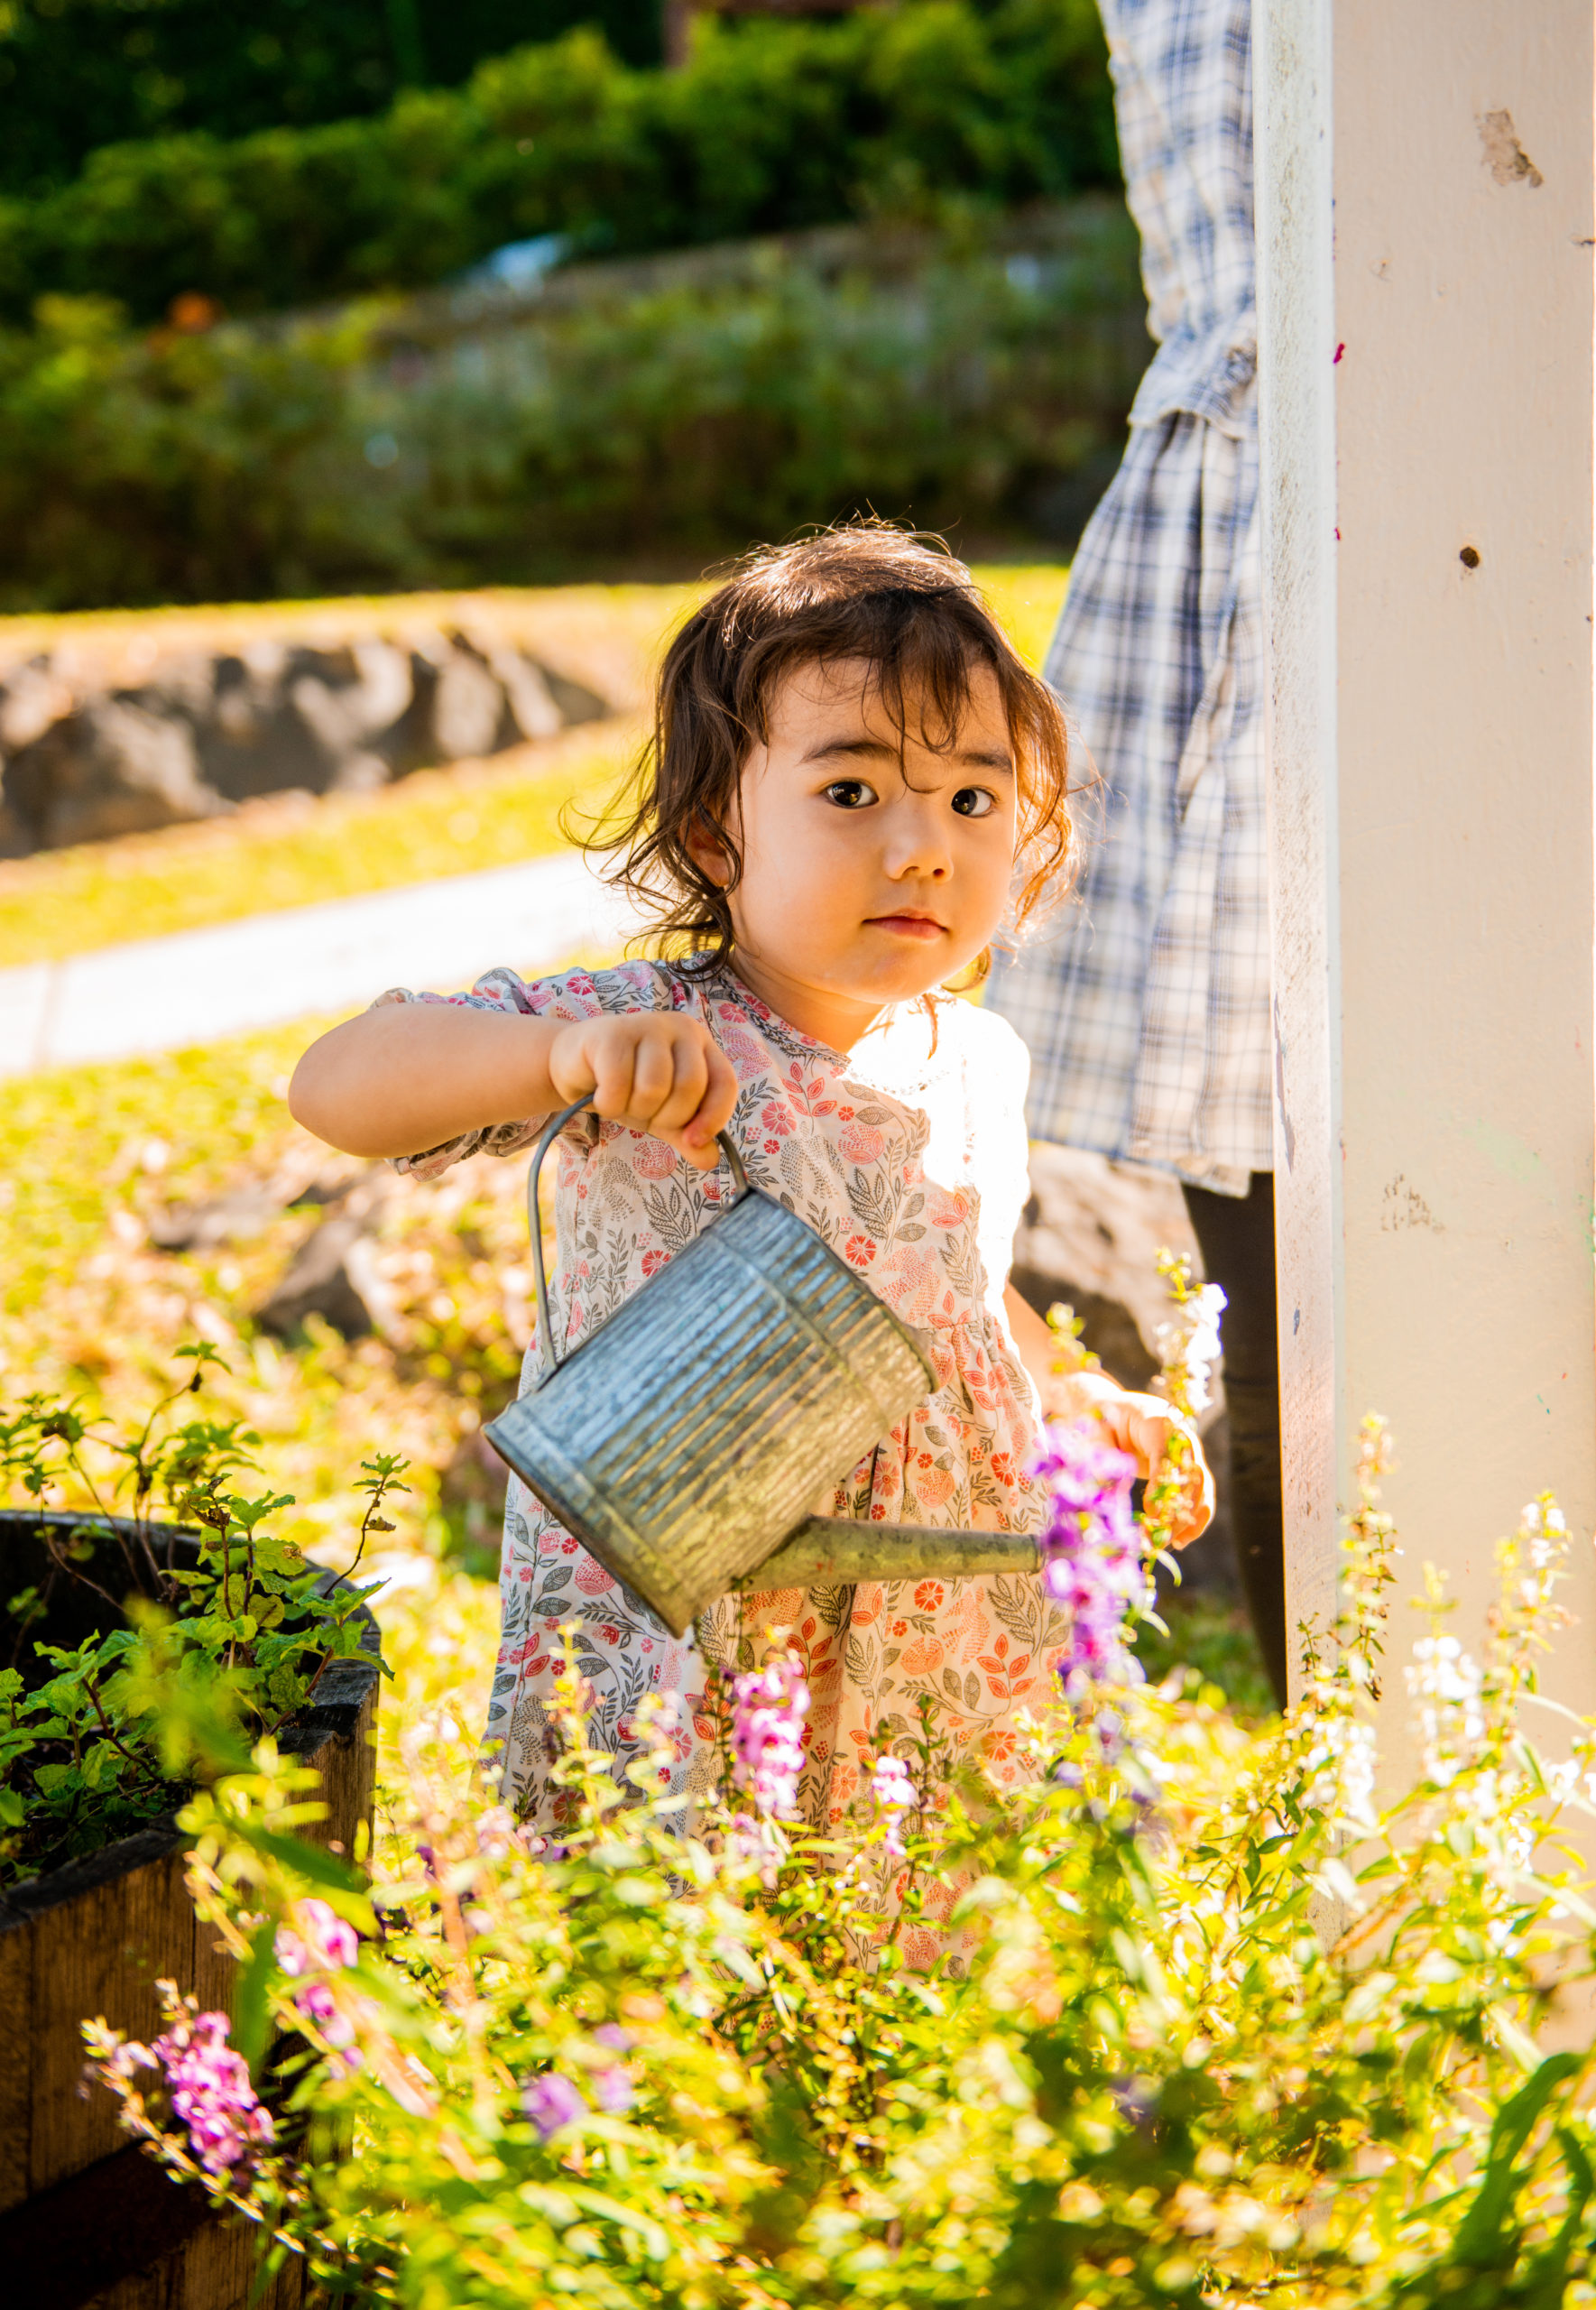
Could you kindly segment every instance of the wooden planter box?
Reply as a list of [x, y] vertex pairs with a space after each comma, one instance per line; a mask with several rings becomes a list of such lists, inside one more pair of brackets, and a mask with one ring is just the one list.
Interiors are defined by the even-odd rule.
[[[80, 2022], [97, 2015], [146, 2042], [160, 2028], [153, 1981], [170, 1977], [208, 2010], [230, 2010], [233, 1964], [196, 1918], [184, 1885], [185, 1838], [170, 1816], [135, 1834], [0, 1895], [0, 2278], [6, 2297], [44, 2310], [246, 2310], [256, 2266], [252, 2231], [213, 2216], [198, 2188], [177, 2185], [117, 2129], [115, 2098], [97, 2084], [84, 2093]], [[358, 1824], [373, 1818], [378, 1638], [366, 1615], [368, 1659], [334, 1662], [322, 1676], [313, 1704], [281, 1738], [281, 1750], [318, 1770], [329, 1818], [309, 1834], [353, 1853]], [[0, 1511], [0, 1599], [38, 1580], [45, 1555], [36, 1536], [42, 1523], [81, 1529], [83, 1518]], [[77, 1591], [29, 1637], [79, 1643], [97, 1626], [97, 1599]], [[301, 2298], [300, 2265], [293, 2263], [254, 2303], [254, 2310], [295, 2310]]]

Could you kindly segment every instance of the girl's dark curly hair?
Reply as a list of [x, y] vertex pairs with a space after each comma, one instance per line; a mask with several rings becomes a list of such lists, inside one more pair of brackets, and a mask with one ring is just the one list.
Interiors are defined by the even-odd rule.
[[[780, 679], [803, 664], [857, 658], [872, 664], [879, 696], [901, 733], [911, 712], [924, 742], [940, 750], [955, 744], [977, 669], [996, 678], [1014, 751], [1018, 790], [1018, 843], [1011, 922], [1019, 929], [1047, 894], [1067, 886], [1075, 862], [1070, 745], [1063, 713], [1051, 690], [1025, 667], [962, 565], [941, 541], [863, 520], [748, 556], [676, 635], [660, 670], [653, 733], [638, 762], [623, 819], [593, 845], [616, 857], [606, 878], [656, 918], [648, 944], [679, 961], [695, 955], [706, 969], [727, 960], [734, 942], [729, 897], [743, 872], [733, 812], [742, 771], [754, 744], [767, 741], [769, 705]], [[711, 838], [729, 869], [724, 886], [697, 864], [688, 845], [694, 832]]]

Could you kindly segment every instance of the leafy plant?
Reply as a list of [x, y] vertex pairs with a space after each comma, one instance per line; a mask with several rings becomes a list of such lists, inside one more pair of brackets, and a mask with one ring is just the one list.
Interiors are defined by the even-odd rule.
[[929, 207], [950, 196], [1001, 205], [1118, 182], [1104, 40], [1092, 0], [916, 0], [916, 5], [825, 22], [701, 23], [689, 64], [678, 72], [630, 69], [589, 27], [484, 62], [463, 90], [407, 88], [380, 117], [264, 128], [232, 142], [195, 125], [186, 133], [103, 146], [74, 180], [35, 199], [0, 201], [0, 309], [20, 319], [42, 293], [121, 298], [141, 320], [158, 320], [176, 297], [200, 295], [244, 313], [432, 283], [507, 242], [558, 232], [629, 254]]
[[1084, 518], [1094, 474], [1112, 465], [1147, 349], [1133, 233], [1122, 209], [1097, 201], [1008, 225], [853, 236], [837, 248], [752, 246], [640, 279], [628, 268], [594, 268], [582, 296], [418, 344], [416, 316], [378, 305], [263, 331], [232, 324], [201, 335], [132, 331], [105, 300], [51, 297], [28, 330], [0, 331], [0, 603], [22, 608], [261, 596], [566, 575], [641, 549], [706, 556], [869, 503], [882, 513], [1001, 526]]
[[[276, 1733], [308, 1705], [328, 1662], [360, 1652], [365, 1630], [357, 1591], [336, 1583], [266, 1528], [291, 1497], [238, 1490], [259, 1437], [238, 1419], [176, 1418], [176, 1410], [199, 1391], [218, 1352], [206, 1344], [177, 1351], [191, 1369], [136, 1429], [124, 1432], [85, 1417], [80, 1407], [34, 1395], [0, 1422], [0, 1473], [40, 1513], [13, 1538], [13, 1560], [31, 1551], [39, 1574], [6, 1602], [11, 1658], [0, 1672], [0, 1874], [23, 1878], [101, 1846], [171, 1810], [197, 1776], [241, 1764], [254, 1741]], [[381, 1508], [401, 1483], [402, 1462], [381, 1454], [367, 1463], [355, 1489], [365, 1497], [355, 1565], [371, 1534], [392, 1529]], [[45, 1631], [65, 1618], [77, 1641], [53, 1642]]]
[[[1568, 1548], [1554, 1505], [1538, 1500], [1499, 1552], [1502, 1597], [1481, 1665], [1447, 1636], [1441, 1593], [1410, 1668], [1421, 1778], [1391, 1806], [1376, 1805], [1373, 1738], [1393, 1532], [1378, 1502], [1386, 1438], [1368, 1424], [1339, 1623], [1311, 1648], [1305, 1697], [1288, 1717], [1250, 1740], [1185, 1671], [1154, 1689], [1092, 1674], [1083, 1643], [1066, 1698], [1024, 1727], [1029, 1778], [1008, 1788], [923, 1729], [880, 1742], [850, 1818], [824, 1838], [785, 1820], [807, 1696], [780, 1639], [721, 1696], [725, 1788], [693, 1809], [657, 1796], [677, 1740], [669, 1707], [645, 1701], [628, 1787], [588, 1739], [574, 1651], [558, 1693], [562, 1819], [553, 1843], [496, 1805], [448, 1708], [411, 1718], [383, 1802], [391, 1830], [373, 1883], [290, 1836], [307, 1784], [267, 1746], [188, 1808], [195, 1899], [241, 1967], [234, 2044], [277, 2108], [268, 2123], [214, 2057], [229, 2031], [170, 1991], [166, 2050], [131, 2046], [99, 2019], [85, 2034], [129, 2126], [168, 2167], [257, 2222], [269, 2255], [302, 2254], [329, 2289], [367, 2305], [1284, 2305], [1292, 2310], [1590, 2302], [1595, 2053], [1543, 2051], [1536, 2031], [1589, 1978], [1592, 1915], [1564, 1837], [1596, 1790], [1596, 1733], [1576, 1723], [1565, 1760], [1544, 1759], [1525, 1732]], [[1061, 1479], [1048, 1558], [1067, 1587], [1093, 1517], [1117, 1530], [1116, 1472], [1055, 1432]], [[1210, 1328], [1193, 1294], [1175, 1329], [1172, 1394], [1190, 1393]], [[198, 2047], [217, 2099], [177, 2107]]]
[[598, 23], [620, 54], [637, 65], [658, 60], [660, 11], [653, 0], [319, 0], [312, 11], [300, 0], [253, 0], [246, 36], [211, 0], [161, 0], [131, 10], [117, 0], [12, 0], [0, 22], [0, 90], [6, 106], [7, 135], [0, 154], [0, 188], [26, 195], [69, 182], [91, 152], [117, 141], [200, 127], [229, 138], [289, 123], [297, 126], [379, 111], [405, 86], [451, 85], [466, 79], [476, 63], [531, 38], [552, 39], [576, 23]]

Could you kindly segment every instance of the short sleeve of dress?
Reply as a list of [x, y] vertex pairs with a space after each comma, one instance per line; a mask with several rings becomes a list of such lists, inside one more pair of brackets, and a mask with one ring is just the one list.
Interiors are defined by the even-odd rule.
[[[404, 1003], [451, 1004], [573, 1022], [600, 1015], [669, 1010], [680, 1006], [680, 981], [661, 964], [635, 962], [593, 973], [578, 970], [528, 982], [503, 966], [485, 972], [468, 992], [447, 995], [393, 987], [376, 998], [370, 1009]], [[394, 1169], [425, 1179], [437, 1178], [454, 1163], [482, 1151], [506, 1157], [532, 1144], [544, 1128], [547, 1117], [498, 1123], [474, 1131], [415, 1155], [393, 1159]]]

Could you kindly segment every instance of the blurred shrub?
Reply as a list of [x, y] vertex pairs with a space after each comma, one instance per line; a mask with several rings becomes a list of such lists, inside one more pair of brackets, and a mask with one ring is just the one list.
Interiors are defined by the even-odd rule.
[[117, 296], [137, 319], [156, 319], [178, 296], [203, 294], [240, 313], [437, 282], [504, 243], [558, 231], [618, 253], [669, 248], [881, 214], [924, 213], [954, 197], [1004, 205], [1117, 181], [1116, 148], [1102, 38], [1093, 0], [918, 0], [898, 10], [832, 21], [702, 23], [691, 65], [673, 75], [626, 68], [591, 28], [484, 64], [463, 91], [410, 91], [380, 117], [265, 131], [229, 143], [202, 131], [97, 150], [76, 181], [37, 200], [0, 200], [0, 310], [21, 320], [42, 293]]
[[549, 578], [650, 544], [706, 556], [868, 504], [882, 514], [988, 529], [1043, 522], [1079, 476], [1110, 465], [1146, 351], [1133, 230], [1118, 202], [1089, 200], [992, 231], [835, 234], [644, 266], [598, 266], [492, 325], [443, 326], [455, 300], [364, 306], [332, 321], [134, 334], [103, 300], [45, 299], [32, 330], [0, 333], [0, 606], [59, 607]]
[[307, 125], [379, 111], [405, 86], [449, 86], [464, 81], [480, 60], [530, 40], [553, 40], [577, 23], [596, 23], [625, 60], [640, 66], [659, 60], [659, 0], [251, 0], [247, 21], [208, 0], [8, 0], [0, 10], [0, 94], [8, 132], [0, 143], [0, 190], [37, 194], [70, 180], [91, 151], [113, 142], [205, 126], [219, 136], [239, 136], [282, 124]]

